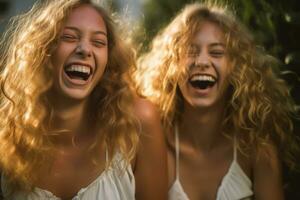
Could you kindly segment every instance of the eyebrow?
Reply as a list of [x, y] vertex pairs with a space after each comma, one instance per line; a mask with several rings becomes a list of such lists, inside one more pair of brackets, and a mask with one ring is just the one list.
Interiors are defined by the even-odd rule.
[[225, 44], [224, 43], [216, 42], [214, 43], [209, 44], [209, 46], [213, 47], [218, 46], [226, 47], [225, 46]]
[[[70, 26], [66, 26], [65, 29], [69, 29], [73, 30], [77, 32], [81, 32], [80, 31], [78, 28]], [[106, 36], [107, 36], [107, 33], [103, 31], [95, 31], [94, 34], [100, 34]]]

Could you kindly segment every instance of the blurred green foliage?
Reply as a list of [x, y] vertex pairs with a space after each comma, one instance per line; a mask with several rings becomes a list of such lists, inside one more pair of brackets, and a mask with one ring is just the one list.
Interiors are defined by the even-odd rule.
[[[254, 35], [258, 44], [264, 46], [269, 53], [279, 58], [283, 61], [285, 61], [286, 56], [295, 51], [299, 50], [300, 42], [299, 36], [300, 34], [300, 2], [297, 0], [213, 0], [216, 2], [227, 3], [238, 17], [251, 31]], [[143, 32], [137, 36], [137, 41], [144, 44], [146, 48], [153, 37], [162, 27], [166, 26], [170, 21], [186, 4], [194, 2], [202, 2], [202, 0], [147, 0], [144, 5], [144, 17], [142, 21]]]

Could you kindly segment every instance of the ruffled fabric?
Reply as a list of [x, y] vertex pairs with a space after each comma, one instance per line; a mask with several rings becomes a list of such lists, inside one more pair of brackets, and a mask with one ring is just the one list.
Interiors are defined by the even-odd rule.
[[251, 181], [241, 168], [239, 164], [234, 160], [231, 165], [228, 172], [224, 177], [218, 190], [217, 195], [217, 200], [235, 200], [246, 199], [244, 200], [250, 199], [253, 194], [252, 187], [252, 183]]
[[[218, 189], [217, 196], [216, 200], [250, 200], [253, 195], [252, 187], [252, 183], [251, 181], [241, 168], [238, 163], [234, 160], [231, 164], [227, 174], [226, 174], [222, 180], [220, 187]], [[169, 191], [169, 200], [189, 200], [189, 199], [182, 186], [179, 180], [180, 179], [176, 179]]]
[[[135, 181], [131, 166], [130, 165], [126, 166], [124, 161], [122, 161], [119, 153], [115, 158], [119, 168], [112, 168], [112, 167], [105, 171], [90, 184], [87, 187], [80, 189], [76, 196], [73, 197], [72, 200], [97, 200], [101, 199], [114, 200], [135, 200]], [[61, 200], [61, 198], [57, 197], [49, 191], [38, 188], [35, 188], [33, 192], [29, 194], [19, 193], [14, 194], [13, 197], [10, 197], [9, 200]], [[8, 193], [8, 189], [5, 183], [5, 179], [2, 175], [1, 185], [4, 196]]]

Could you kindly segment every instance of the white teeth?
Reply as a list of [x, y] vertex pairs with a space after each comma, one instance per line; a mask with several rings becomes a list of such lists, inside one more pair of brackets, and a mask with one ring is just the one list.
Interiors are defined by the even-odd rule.
[[66, 71], [70, 72], [77, 71], [75, 72], [80, 72], [90, 74], [91, 72], [91, 71], [90, 67], [82, 65], [73, 65], [69, 66], [66, 70]]
[[209, 75], [197, 75], [193, 76], [190, 80], [193, 81], [207, 81], [214, 82], [217, 80], [215, 78]]

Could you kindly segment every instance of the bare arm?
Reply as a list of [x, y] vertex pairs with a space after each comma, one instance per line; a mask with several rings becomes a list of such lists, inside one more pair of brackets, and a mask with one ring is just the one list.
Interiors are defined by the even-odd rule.
[[255, 198], [259, 200], [283, 200], [284, 198], [283, 186], [282, 182], [281, 163], [279, 160], [277, 150], [273, 145], [268, 145], [264, 147], [261, 153], [259, 153], [255, 156], [254, 163], [254, 188]]
[[165, 141], [161, 126], [159, 114], [158, 113], [156, 107], [146, 100], [138, 99], [135, 106], [136, 114], [140, 120], [142, 131], [139, 148], [135, 162], [134, 172], [136, 183], [136, 200], [163, 200], [167, 199], [167, 158]]

